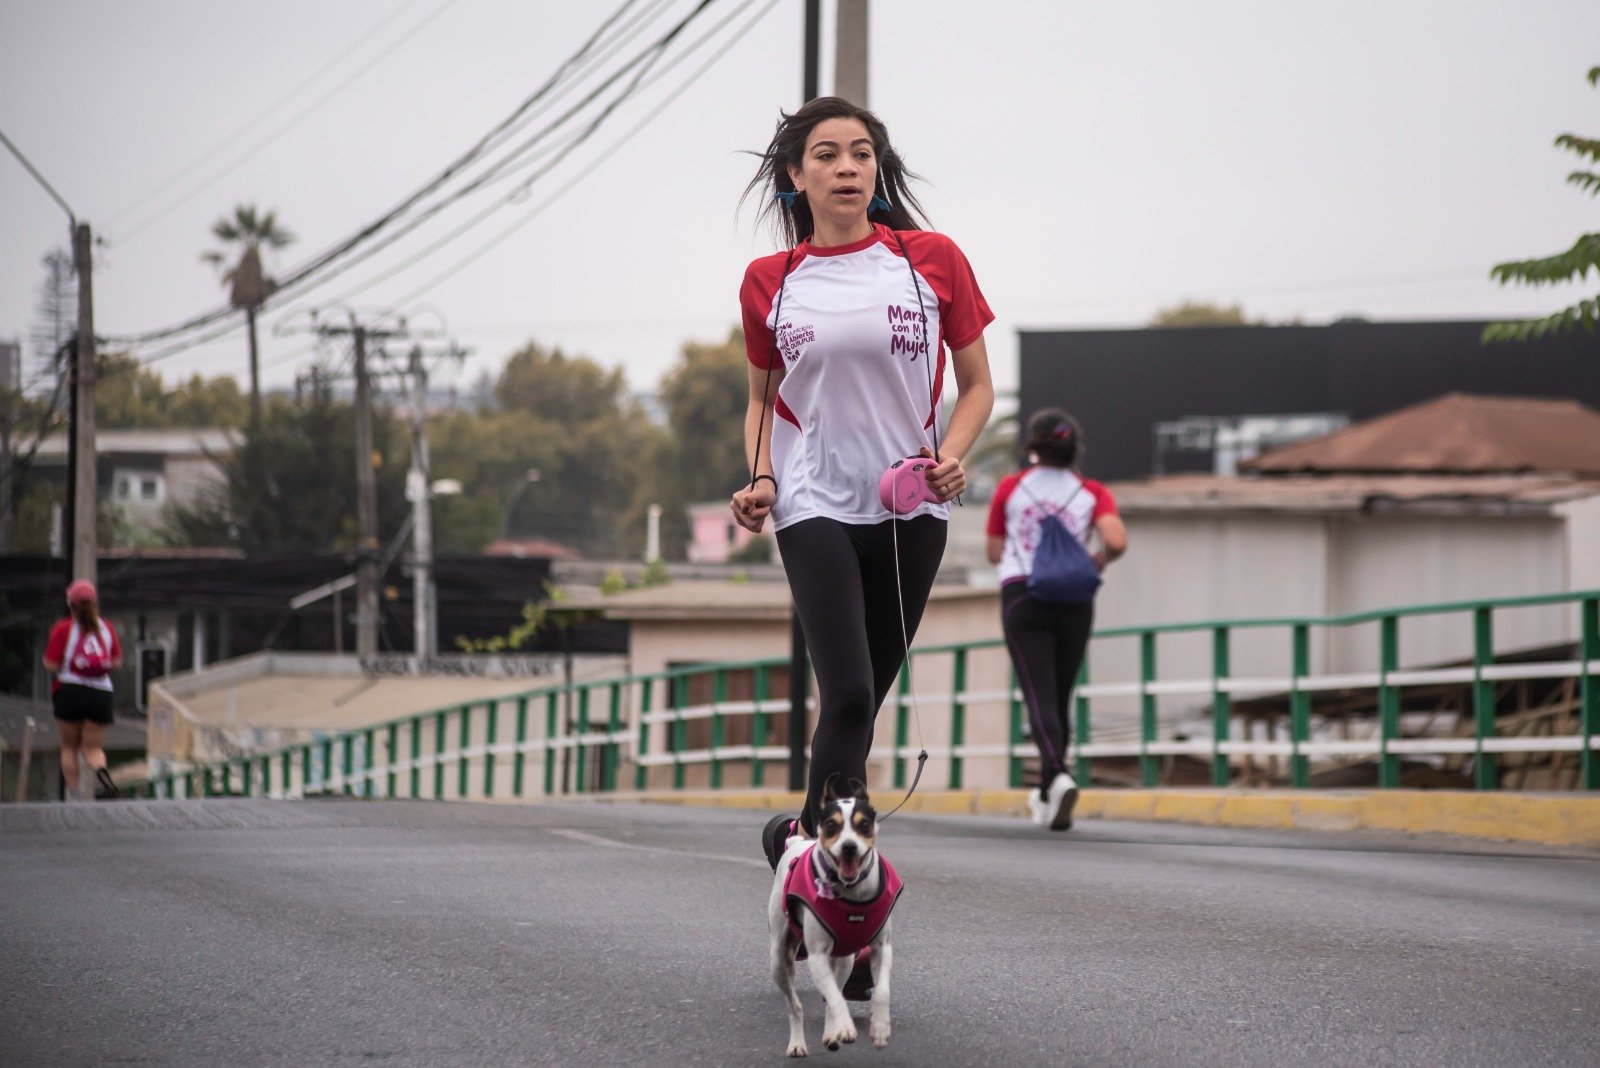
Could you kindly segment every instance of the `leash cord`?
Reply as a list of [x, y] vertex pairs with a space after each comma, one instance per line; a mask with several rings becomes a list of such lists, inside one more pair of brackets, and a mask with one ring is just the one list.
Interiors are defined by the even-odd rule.
[[[909, 633], [907, 625], [898, 542], [899, 502], [896, 495], [891, 513], [891, 527], [899, 616], [902, 633], [907, 686], [917, 730], [919, 751], [913, 780], [904, 798], [886, 815], [879, 817], [879, 823], [895, 814], [907, 803], [917, 788], [928, 758], [912, 672]], [[906, 262], [914, 284], [918, 302], [923, 346], [923, 356], [929, 391], [932, 426], [932, 445], [935, 464], [939, 464], [939, 421], [933, 379], [932, 363], [934, 347], [930, 340], [925, 305], [919, 279], [906, 246], [899, 233], [891, 230]]]

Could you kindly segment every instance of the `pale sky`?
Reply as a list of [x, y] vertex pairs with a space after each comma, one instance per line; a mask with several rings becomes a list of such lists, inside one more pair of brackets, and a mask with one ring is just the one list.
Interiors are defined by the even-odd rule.
[[[997, 386], [1015, 387], [1018, 328], [1140, 325], [1158, 308], [1184, 299], [1241, 302], [1250, 316], [1322, 323], [1351, 313], [1381, 320], [1471, 318], [1555, 310], [1571, 293], [1508, 291], [1486, 281], [1493, 262], [1556, 252], [1595, 226], [1597, 203], [1563, 182], [1577, 159], [1551, 147], [1558, 132], [1600, 135], [1600, 95], [1584, 78], [1600, 60], [1600, 5], [1590, 0], [1089, 2], [873, 0], [871, 100], [913, 170], [934, 225], [962, 245], [998, 318], [987, 334]], [[221, 0], [0, 0], [0, 127], [107, 242], [95, 283], [98, 333], [117, 336], [165, 326], [220, 305], [225, 293], [199, 255], [211, 246], [210, 223], [242, 201], [273, 209], [299, 240], [270, 264], [279, 275], [377, 217], [513, 111], [617, 4], [498, 0], [277, 0], [269, 5]], [[263, 381], [284, 385], [314, 360], [305, 336], [273, 336], [292, 311], [342, 300], [364, 311], [404, 303], [419, 323], [441, 316], [474, 354], [459, 377], [463, 385], [531, 338], [623, 368], [634, 389], [651, 389], [686, 339], [719, 340], [738, 319], [737, 290], [747, 260], [775, 247], [735, 205], [779, 112], [801, 102], [801, 0], [779, 0], [727, 54], [608, 160], [597, 160], [768, 1], [717, 0], [668, 58], [735, 11], [731, 26], [631, 102], [525, 197], [394, 277], [347, 296], [506, 193], [501, 184], [448, 210], [388, 251], [263, 316]], [[67, 240], [66, 216], [8, 154], [0, 154], [0, 338], [27, 334], [42, 255]], [[243, 332], [156, 363], [166, 375], [246, 373]], [[424, 285], [496, 236], [504, 242], [442, 283]], [[577, 184], [543, 214], [505, 236], [515, 222], [569, 181]], [[692, 0], [655, 0], [661, 30], [694, 6]], [[832, 0], [824, 3], [824, 91], [831, 87]]]

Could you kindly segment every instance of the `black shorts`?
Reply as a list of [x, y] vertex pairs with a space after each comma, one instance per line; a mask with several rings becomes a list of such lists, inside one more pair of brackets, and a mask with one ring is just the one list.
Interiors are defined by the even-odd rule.
[[62, 683], [52, 696], [54, 718], [69, 723], [92, 722], [103, 725], [110, 725], [113, 721], [113, 695], [112, 691], [70, 683]]

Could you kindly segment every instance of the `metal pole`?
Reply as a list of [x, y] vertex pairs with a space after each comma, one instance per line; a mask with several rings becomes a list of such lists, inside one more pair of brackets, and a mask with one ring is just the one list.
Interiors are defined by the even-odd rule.
[[366, 330], [351, 314], [354, 345], [358, 536], [357, 595], [357, 654], [361, 657], [371, 657], [377, 654], [377, 627], [379, 614], [377, 561], [379, 549], [377, 531], [376, 496], [370, 386], [366, 361]]
[[414, 648], [417, 658], [430, 658], [437, 655], [437, 639], [435, 627], [430, 471], [425, 419], [426, 389], [426, 373], [420, 345], [412, 349], [409, 368], [412, 388], [412, 465], [408, 481], [408, 495], [413, 505], [413, 567]]
[[75, 579], [97, 582], [95, 403], [96, 361], [92, 292], [92, 235], [88, 223], [77, 223], [73, 230], [74, 262], [78, 277], [78, 323], [74, 396], [76, 407], [74, 434], [75, 455], [71, 477], [74, 485], [73, 532], [71, 547], [72, 574]]
[[820, 91], [820, 0], [805, 0], [804, 41], [803, 102], [808, 102], [816, 98]]
[[868, 107], [869, 0], [838, 0], [836, 16], [835, 94], [862, 107]]

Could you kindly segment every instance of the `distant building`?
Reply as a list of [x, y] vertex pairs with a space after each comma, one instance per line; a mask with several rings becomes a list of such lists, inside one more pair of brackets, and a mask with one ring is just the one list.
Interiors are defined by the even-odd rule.
[[725, 563], [755, 536], [733, 520], [727, 501], [719, 501], [690, 505], [687, 510], [691, 529], [686, 558], [692, 563]]
[[[1214, 472], [1227, 461], [1227, 436], [1247, 429], [1256, 416], [1278, 421], [1304, 415], [1366, 420], [1451, 392], [1569, 399], [1600, 408], [1600, 365], [1594, 338], [1584, 331], [1523, 344], [1483, 345], [1483, 321], [1385, 323], [1345, 320], [1328, 326], [1246, 326], [1105, 330], [1021, 330], [1019, 405], [1023, 415], [1046, 406], [1063, 406], [1077, 418], [1084, 430], [1086, 471], [1103, 480], [1140, 478], [1159, 471], [1202, 470]], [[1161, 442], [1184, 441], [1199, 451], [1172, 450], [1162, 461]]]
[[[119, 507], [122, 519], [136, 531], [150, 532], [158, 528], [168, 504], [192, 505], [226, 483], [221, 463], [234, 450], [234, 433], [224, 429], [106, 429], [96, 433], [96, 476], [99, 495]], [[68, 442], [66, 434], [55, 434], [43, 440], [34, 461], [33, 476], [64, 484], [67, 476]]]

